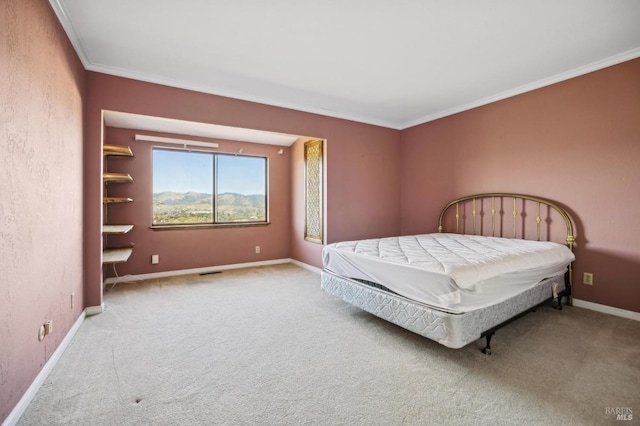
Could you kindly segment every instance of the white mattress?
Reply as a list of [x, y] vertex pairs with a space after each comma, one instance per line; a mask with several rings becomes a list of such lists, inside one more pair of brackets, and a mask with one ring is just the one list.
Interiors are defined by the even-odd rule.
[[407, 298], [454, 313], [468, 312], [495, 304], [521, 293], [534, 286], [543, 279], [562, 274], [575, 256], [566, 246], [557, 243], [468, 235], [439, 233], [333, 243], [323, 248], [323, 261], [325, 269], [341, 276], [375, 282]]

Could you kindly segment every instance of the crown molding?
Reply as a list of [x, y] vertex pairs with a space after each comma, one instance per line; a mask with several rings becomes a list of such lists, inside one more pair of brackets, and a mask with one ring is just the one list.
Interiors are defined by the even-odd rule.
[[559, 74], [494, 95], [432, 114], [404, 123], [398, 127], [402, 130], [432, 121], [478, 107], [502, 100], [567, 80], [583, 75], [640, 57], [640, 48], [636, 48], [617, 55], [612, 56]]
[[257, 96], [245, 93], [231, 91], [225, 88], [205, 86], [143, 73], [135, 72], [92, 62], [67, 13], [60, 0], [48, 0], [52, 7], [82, 63], [86, 70], [156, 84], [209, 94], [315, 114], [398, 130], [402, 130], [442, 118], [512, 97], [557, 83], [640, 57], [640, 47], [580, 67], [509, 90], [461, 105], [456, 106], [403, 123], [388, 121], [362, 115], [330, 110], [321, 108]]
[[86, 69], [91, 63], [86, 50], [73, 25], [64, 7], [59, 0], [48, 0], [68, 37], [81, 62]]
[[219, 87], [213, 87], [195, 84], [173, 79], [128, 70], [116, 67], [109, 66], [102, 64], [92, 63], [84, 67], [90, 71], [136, 80], [156, 84], [224, 97], [293, 110], [352, 121], [367, 124], [399, 130], [398, 123], [375, 119], [365, 116], [335, 111], [273, 99], [232, 91]]
[[452, 115], [542, 88], [640, 57], [640, 47], [559, 74], [475, 101], [432, 114], [404, 123], [375, 119], [361, 115], [339, 112], [271, 99], [231, 91], [221, 88], [213, 88], [131, 71], [99, 64], [84, 65], [87, 70], [157, 84], [241, 100], [336, 118], [398, 130], [402, 130]]
[[92, 62], [65, 9], [60, 0], [48, 0], [63, 27], [85, 69], [91, 71], [151, 83], [188, 90], [262, 104], [284, 108], [363, 123], [399, 130], [398, 123], [381, 120], [355, 114], [346, 113], [271, 99], [233, 91], [218, 87], [210, 87], [152, 75], [136, 72]]

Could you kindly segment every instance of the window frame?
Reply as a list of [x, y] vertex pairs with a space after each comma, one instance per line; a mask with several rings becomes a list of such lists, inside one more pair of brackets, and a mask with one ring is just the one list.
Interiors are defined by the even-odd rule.
[[[219, 152], [204, 149], [180, 148], [161, 146], [153, 146], [151, 149], [151, 165], [150, 169], [151, 179], [150, 202], [151, 200], [150, 228], [156, 230], [187, 229], [218, 228], [253, 227], [266, 226], [270, 224], [269, 217], [269, 206], [270, 202], [269, 189], [269, 158], [264, 155], [255, 155], [239, 153]], [[212, 210], [213, 222], [157, 224], [154, 223], [154, 152], [157, 150], [206, 154], [212, 157]], [[264, 159], [264, 187], [265, 219], [258, 221], [217, 222], [218, 216], [217, 208], [218, 188], [218, 156], [231, 156]]]
[[[320, 139], [312, 139], [304, 143], [304, 196], [305, 211], [304, 240], [313, 243], [323, 244], [324, 238], [324, 140]], [[316, 152], [315, 158], [310, 158], [312, 150]], [[313, 222], [314, 226], [310, 226]]]

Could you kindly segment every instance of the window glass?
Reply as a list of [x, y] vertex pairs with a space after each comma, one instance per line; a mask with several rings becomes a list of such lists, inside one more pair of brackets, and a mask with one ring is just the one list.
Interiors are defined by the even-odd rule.
[[153, 213], [152, 225], [175, 225], [229, 223], [238, 222], [266, 222], [267, 215], [266, 182], [266, 158], [256, 157], [154, 148], [152, 173]]
[[253, 222], [266, 221], [266, 158], [218, 154], [217, 159], [217, 192], [216, 217], [218, 223], [239, 222]]
[[305, 228], [304, 232], [305, 240], [318, 243], [323, 243], [323, 177], [322, 179], [323, 144], [323, 140], [313, 140], [305, 142], [304, 147], [305, 175]]

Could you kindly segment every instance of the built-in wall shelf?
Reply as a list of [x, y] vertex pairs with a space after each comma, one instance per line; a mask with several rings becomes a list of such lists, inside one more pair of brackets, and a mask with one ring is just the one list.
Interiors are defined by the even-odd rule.
[[[103, 251], [103, 264], [114, 264], [127, 262], [133, 251], [133, 247], [126, 247], [122, 248], [105, 248]], [[103, 155], [105, 159], [105, 170], [107, 167], [107, 158], [130, 157], [134, 156], [129, 146], [103, 144]], [[102, 233], [104, 237], [104, 246], [109, 247], [108, 238], [109, 235], [119, 235], [126, 234], [132, 230], [133, 224], [102, 224]], [[103, 184], [133, 182], [133, 178], [127, 173], [118, 173], [103, 171]], [[107, 205], [111, 204], [132, 202], [133, 200], [127, 197], [119, 197], [103, 196], [103, 204]], [[104, 193], [106, 196], [106, 187]], [[106, 207], [105, 209], [105, 218], [106, 216]]]
[[133, 202], [133, 199], [126, 197], [104, 197], [103, 200], [103, 204], [123, 203], [132, 202]]
[[104, 172], [103, 175], [103, 182], [106, 183], [122, 183], [131, 182], [134, 180], [133, 179], [130, 175], [126, 173], [122, 173]]
[[126, 263], [134, 250], [130, 247], [126, 247], [124, 248], [115, 248], [105, 249], [103, 252], [103, 264]]
[[103, 234], [125, 234], [132, 230], [133, 229], [133, 225], [126, 224], [128, 225], [103, 225], [102, 230]]
[[107, 144], [103, 144], [103, 156], [114, 156], [129, 157], [133, 157], [133, 154], [129, 146], [113, 145]]

